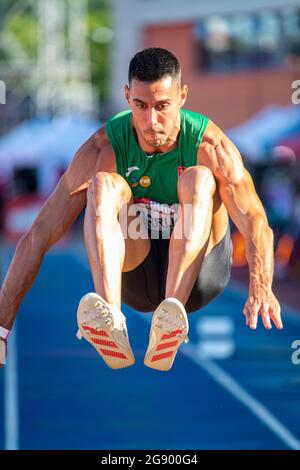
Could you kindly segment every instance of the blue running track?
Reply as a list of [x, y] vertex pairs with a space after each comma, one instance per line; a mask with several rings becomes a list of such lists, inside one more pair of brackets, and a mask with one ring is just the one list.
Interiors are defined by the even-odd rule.
[[[233, 281], [223, 294], [204, 309], [190, 316], [190, 342], [182, 346], [170, 372], [160, 372], [144, 367], [143, 360], [148, 343], [151, 314], [143, 314], [124, 307], [131, 344], [136, 358], [135, 366], [120, 370], [110, 370], [89, 344], [76, 339], [76, 313], [78, 302], [83, 295], [94, 289], [83, 244], [77, 243], [66, 247], [56, 247], [47, 254], [35, 283], [22, 304], [10, 346], [8, 363], [0, 372], [0, 448], [39, 449], [277, 449], [300, 449], [300, 365], [294, 365], [291, 361], [293, 340], [300, 340], [300, 314], [283, 306], [284, 331], [266, 331], [261, 324], [255, 332], [245, 327], [242, 312], [246, 294]], [[4, 250], [2, 267], [5, 274], [13, 253], [12, 247]]]

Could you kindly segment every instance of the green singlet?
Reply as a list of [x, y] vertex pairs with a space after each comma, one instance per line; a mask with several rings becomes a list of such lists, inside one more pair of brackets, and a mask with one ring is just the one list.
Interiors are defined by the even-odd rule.
[[156, 153], [149, 155], [141, 148], [136, 139], [132, 123], [132, 111], [126, 111], [119, 113], [106, 122], [106, 131], [116, 157], [117, 172], [127, 181], [131, 188], [135, 201], [155, 208], [160, 212], [164, 212], [163, 208], [173, 204], [178, 204], [177, 182], [180, 174], [185, 168], [197, 165], [197, 153], [209, 120], [206, 116], [180, 108], [180, 129], [177, 148], [164, 153]]
[[136, 139], [132, 125], [132, 115], [131, 111], [121, 112], [106, 122], [106, 128], [107, 134], [116, 156], [117, 172], [122, 175], [131, 187], [134, 196], [140, 198], [140, 197], [147, 198], [163, 203], [173, 204], [178, 202], [177, 185], [178, 175], [183, 169], [197, 164], [197, 153], [206, 127], [208, 122], [208, 118], [200, 114], [183, 109], [180, 110], [181, 120], [178, 147], [168, 152], [149, 155], [142, 150]]

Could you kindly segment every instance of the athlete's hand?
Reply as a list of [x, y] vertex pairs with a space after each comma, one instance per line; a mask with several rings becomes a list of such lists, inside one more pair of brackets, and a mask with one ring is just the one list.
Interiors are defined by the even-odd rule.
[[257, 284], [255, 289], [249, 289], [249, 296], [245, 305], [243, 312], [246, 318], [246, 325], [250, 327], [250, 329], [256, 329], [259, 315], [261, 316], [263, 324], [266, 329], [272, 329], [271, 320], [279, 330], [283, 328], [281, 317], [281, 310], [280, 305], [277, 299], [273, 293], [271, 289], [267, 289], [263, 286], [257, 288]]
[[0, 369], [4, 363], [5, 365], [6, 360], [7, 348], [7, 343], [5, 339], [1, 338], [0, 339]]

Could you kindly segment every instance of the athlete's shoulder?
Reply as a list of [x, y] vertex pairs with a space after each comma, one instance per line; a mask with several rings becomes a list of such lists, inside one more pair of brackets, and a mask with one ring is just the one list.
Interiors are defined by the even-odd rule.
[[200, 120], [209, 120], [209, 118], [203, 114], [185, 108], [181, 108], [181, 112], [184, 117], [188, 119], [199, 121]]
[[131, 118], [132, 114], [131, 110], [126, 110], [116, 114], [106, 121], [106, 132], [109, 140], [112, 145], [116, 146], [118, 142], [122, 141], [125, 135], [129, 132], [131, 124]]
[[194, 133], [198, 140], [199, 132], [201, 137], [201, 139], [205, 131], [209, 121], [208, 117], [202, 114], [183, 108], [181, 108], [181, 110], [182, 124], [187, 133], [193, 134]]
[[110, 144], [108, 136], [106, 131], [106, 127], [104, 123], [92, 136], [92, 142], [95, 148], [100, 151], [102, 150], [102, 148]]
[[114, 115], [106, 121], [106, 128], [108, 135], [110, 132], [115, 132], [119, 130], [129, 129], [128, 128], [131, 124], [131, 118], [132, 114], [131, 110], [127, 110], [119, 112], [118, 113]]
[[242, 175], [241, 169], [243, 166], [242, 158], [238, 150], [233, 143], [217, 125], [211, 121], [209, 121], [199, 148], [198, 155], [198, 165], [204, 165], [211, 169], [215, 176], [221, 179], [231, 179], [229, 180], [237, 179], [237, 175]]
[[209, 120], [206, 127], [205, 131], [203, 135], [203, 142], [205, 142], [215, 147], [225, 136], [224, 132], [211, 120]]
[[183, 108], [181, 108], [181, 125], [183, 137], [181, 140], [189, 151], [198, 151], [200, 143], [201, 143], [207, 126], [209, 121], [209, 118], [199, 113]]
[[107, 122], [125, 120], [130, 118], [132, 114], [131, 110], [123, 110], [125, 111], [121, 111], [113, 115], [112, 117], [107, 120]]

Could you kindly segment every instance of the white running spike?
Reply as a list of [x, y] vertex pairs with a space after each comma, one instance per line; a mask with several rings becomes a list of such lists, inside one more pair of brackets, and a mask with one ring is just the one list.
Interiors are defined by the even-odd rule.
[[[95, 293], [88, 293], [80, 300], [77, 312], [77, 319], [79, 330], [77, 335], [78, 339], [84, 338], [91, 344], [109, 367], [113, 369], [118, 369], [130, 366], [134, 364], [135, 360], [129, 341], [126, 326], [126, 321], [125, 317], [119, 308], [106, 302], [101, 296]], [[102, 334], [98, 334], [102, 331], [106, 338], [102, 338]], [[88, 313], [83, 315], [84, 310]], [[110, 345], [114, 343], [114, 348]]]
[[79, 340], [81, 340], [83, 336], [82, 335], [79, 329], [78, 330], [76, 336]]
[[[148, 347], [144, 359], [144, 364], [148, 367], [162, 371], [167, 371], [171, 369], [173, 363], [178, 350], [183, 342], [188, 342], [187, 334], [189, 329], [187, 314], [184, 306], [177, 298], [165, 298], [154, 312], [151, 324]], [[162, 347], [166, 345], [164, 334], [171, 335], [169, 334], [175, 333], [176, 341], [176, 345], [168, 344], [168, 350], [163, 352], [161, 351]], [[158, 318], [160, 317], [162, 312], [164, 312], [163, 319], [158, 322]], [[178, 323], [179, 317], [181, 317]]]

